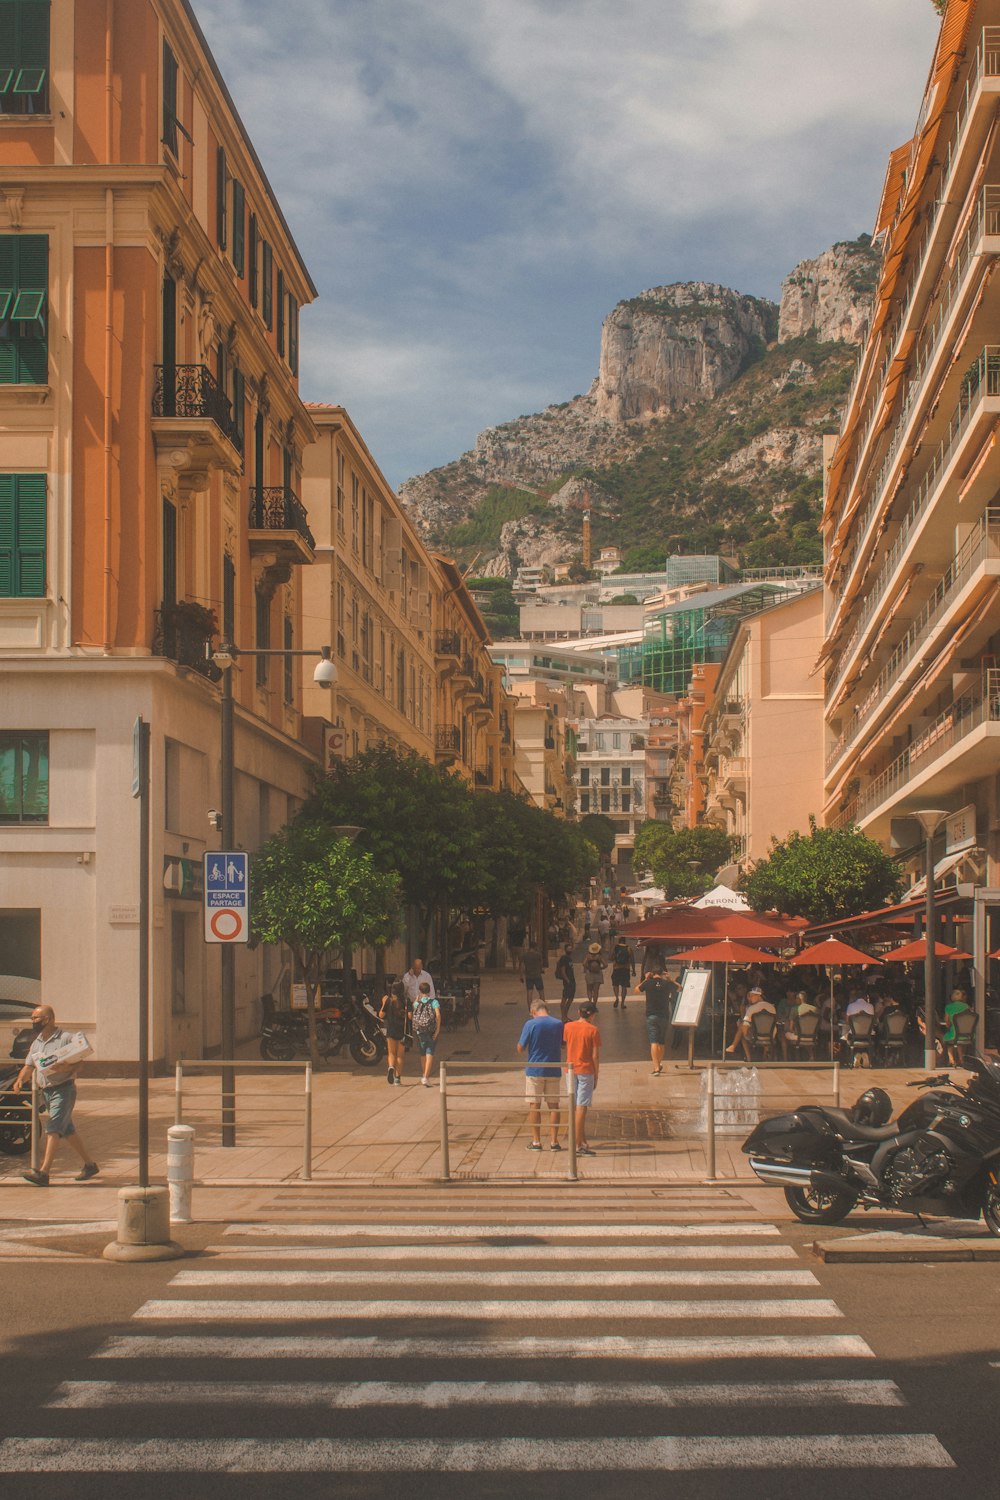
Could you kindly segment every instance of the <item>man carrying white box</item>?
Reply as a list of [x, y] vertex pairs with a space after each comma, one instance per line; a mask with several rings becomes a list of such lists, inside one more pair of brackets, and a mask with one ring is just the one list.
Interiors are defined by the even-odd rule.
[[72, 1116], [76, 1100], [75, 1076], [79, 1064], [92, 1049], [82, 1033], [66, 1031], [56, 1025], [54, 1011], [50, 1006], [39, 1005], [32, 1011], [32, 1023], [40, 1029], [28, 1052], [24, 1065], [13, 1085], [14, 1090], [19, 1090], [27, 1084], [34, 1072], [43, 1091], [47, 1113], [45, 1150], [40, 1170], [32, 1169], [22, 1174], [25, 1180], [39, 1187], [48, 1187], [50, 1169], [61, 1139], [65, 1139], [82, 1160], [83, 1167], [76, 1177], [76, 1181], [86, 1181], [98, 1173], [99, 1167], [90, 1157], [73, 1123]]

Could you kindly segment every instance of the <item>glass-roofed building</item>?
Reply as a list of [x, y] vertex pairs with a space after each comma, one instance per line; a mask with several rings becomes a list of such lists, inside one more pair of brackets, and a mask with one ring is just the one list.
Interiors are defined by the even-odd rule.
[[680, 697], [687, 691], [693, 665], [723, 660], [738, 621], [765, 607], [786, 591], [779, 584], [757, 582], [730, 585], [697, 593], [686, 599], [664, 607], [646, 620], [642, 642], [622, 646], [617, 651], [619, 680], [622, 685], [638, 685]]

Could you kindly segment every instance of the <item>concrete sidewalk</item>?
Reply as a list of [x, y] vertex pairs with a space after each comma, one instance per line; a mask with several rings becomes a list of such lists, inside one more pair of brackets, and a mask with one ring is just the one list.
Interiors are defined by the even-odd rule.
[[[609, 994], [599, 1004], [603, 1064], [587, 1131], [598, 1154], [578, 1162], [579, 1177], [591, 1181], [655, 1181], [668, 1185], [703, 1181], [707, 1175], [706, 1142], [698, 1124], [704, 1067], [671, 1060], [660, 1077], [651, 1076], [642, 996], [631, 998], [625, 1011], [615, 1010]], [[527, 1013], [523, 984], [511, 973], [483, 976], [480, 1033], [470, 1026], [441, 1035], [438, 1060], [482, 1067], [455, 1069], [449, 1078], [449, 1133], [452, 1175], [461, 1179], [553, 1181], [567, 1177], [568, 1152], [550, 1153], [544, 1117], [542, 1153], [530, 1152], [522, 1073], [488, 1065], [516, 1060], [515, 1046]], [[419, 1086], [419, 1058], [410, 1052], [403, 1088], [387, 1086], [385, 1069], [361, 1069], [345, 1054], [314, 1078], [312, 1183], [405, 1182], [436, 1179], [441, 1173], [439, 1089]], [[237, 1217], [257, 1211], [283, 1183], [303, 1187], [303, 1068], [251, 1071], [238, 1074], [237, 1147], [220, 1146], [218, 1071], [194, 1074], [185, 1083], [184, 1121], [195, 1126], [196, 1217]], [[82, 1078], [76, 1121], [102, 1173], [87, 1185], [72, 1182], [78, 1161], [63, 1147], [48, 1191], [21, 1181], [27, 1159], [0, 1156], [0, 1221], [115, 1219], [118, 1187], [136, 1183], [136, 1088], [134, 1080]], [[804, 1099], [832, 1102], [832, 1071], [780, 1067], [759, 1070], [761, 1113], [775, 1113]], [[150, 1093], [151, 1179], [166, 1181], [166, 1133], [175, 1116], [173, 1076], [153, 1080]], [[874, 1082], [886, 1087], [899, 1107], [913, 1097], [904, 1085], [921, 1072], [866, 1069], [840, 1072], [842, 1101], [846, 1106]], [[740, 1124], [717, 1136], [716, 1178], [751, 1182], [740, 1146], [750, 1125]], [[260, 1057], [254, 1042], [240, 1053], [250, 1061]], [[565, 1113], [560, 1134], [565, 1148]]]

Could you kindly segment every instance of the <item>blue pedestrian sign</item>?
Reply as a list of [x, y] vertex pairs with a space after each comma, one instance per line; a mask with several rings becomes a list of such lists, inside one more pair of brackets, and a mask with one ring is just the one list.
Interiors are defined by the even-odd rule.
[[205, 941], [212, 943], [246, 943], [249, 938], [249, 856], [244, 852], [220, 852], [204, 854], [204, 895]]

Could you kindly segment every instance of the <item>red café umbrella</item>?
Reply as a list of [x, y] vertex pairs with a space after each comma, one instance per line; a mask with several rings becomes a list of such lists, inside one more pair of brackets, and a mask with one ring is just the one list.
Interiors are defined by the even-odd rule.
[[816, 965], [830, 965], [830, 1046], [831, 1060], [834, 1055], [834, 982], [832, 966], [839, 964], [878, 964], [883, 962], [831, 935], [824, 940], [816, 943], [801, 951], [789, 961], [791, 966]]
[[763, 952], [727, 937], [694, 949], [671, 955], [670, 961], [724, 962], [726, 966], [724, 998], [723, 1031], [723, 1047], [725, 1043], [728, 1027], [728, 996], [729, 966], [733, 963], [743, 965], [758, 963], [774, 964], [781, 961], [779, 956]]
[[630, 924], [623, 930], [627, 935], [645, 942], [661, 942], [686, 943], [709, 942], [719, 939], [731, 939], [746, 942], [775, 942], [789, 938], [798, 928], [777, 918], [763, 917], [756, 914], [719, 908], [699, 908], [685, 907], [662, 912], [640, 923]]
[[[922, 937], [890, 952], [885, 955], [885, 962], [914, 962], [924, 960], [927, 955], [926, 937]], [[943, 960], [970, 960], [972, 955], [958, 948], [937, 941], [934, 946], [934, 957]]]

